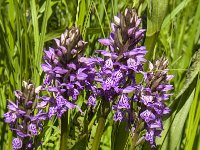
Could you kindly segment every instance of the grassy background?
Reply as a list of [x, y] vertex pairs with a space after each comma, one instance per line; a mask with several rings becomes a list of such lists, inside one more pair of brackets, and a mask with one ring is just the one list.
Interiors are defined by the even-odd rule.
[[[26, 80], [30, 79], [39, 86], [42, 81], [43, 74], [40, 67], [44, 47], [48, 48], [51, 43], [52, 38], [59, 37], [66, 27], [74, 25], [79, 26], [84, 40], [89, 42], [86, 52], [87, 57], [94, 54], [95, 49], [99, 49], [100, 45], [96, 42], [98, 38], [108, 36], [110, 29], [110, 23], [114, 15], [128, 7], [134, 7], [138, 9], [138, 12], [143, 19], [143, 27], [147, 29], [146, 36], [144, 43], [149, 51], [147, 57], [150, 60], [154, 60], [164, 55], [169, 59], [170, 65], [170, 73], [175, 75], [173, 82], [175, 88], [173, 97], [169, 103], [172, 110], [172, 116], [165, 118], [164, 125], [164, 131], [161, 138], [156, 141], [159, 145], [158, 149], [169, 150], [180, 149], [191, 150], [200, 149], [200, 94], [199, 96], [200, 88], [199, 72], [200, 66], [200, 0], [99, 0], [29, 0], [0, 0], [0, 149], [11, 149], [12, 135], [8, 127], [3, 121], [3, 115], [6, 110], [6, 99], [14, 99], [13, 90], [21, 88], [22, 80]], [[112, 126], [112, 122], [108, 121], [101, 143], [102, 149], [120, 149], [126, 145], [125, 149], [129, 149], [131, 142], [126, 139], [131, 137], [122, 131], [124, 125]], [[43, 149], [58, 149], [59, 129], [50, 122], [49, 123], [50, 129], [46, 130], [44, 145]], [[81, 149], [84, 139], [79, 140], [79, 146], [75, 145], [73, 139], [71, 142], [73, 149]], [[91, 123], [89, 127], [93, 134], [96, 126]], [[143, 149], [148, 149], [148, 145], [144, 145]], [[49, 137], [54, 129], [54, 136]], [[88, 148], [90, 147], [90, 143], [88, 143]], [[115, 133], [116, 137], [112, 138]]]

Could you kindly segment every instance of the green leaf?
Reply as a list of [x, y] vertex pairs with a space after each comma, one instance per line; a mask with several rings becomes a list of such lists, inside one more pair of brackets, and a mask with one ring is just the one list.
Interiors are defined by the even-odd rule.
[[65, 31], [65, 28], [60, 29], [56, 30], [55, 30], [45, 35], [44, 43], [45, 42], [46, 42], [51, 40], [55, 38], [59, 38], [61, 34]]
[[196, 90], [195, 96], [192, 104], [188, 118], [187, 122], [188, 120], [186, 131], [186, 138], [185, 136], [187, 143], [186, 141], [185, 150], [192, 150], [193, 148], [193, 147], [195, 140], [197, 133], [198, 135], [198, 130], [200, 118], [200, 104], [199, 100], [200, 96], [200, 81], [198, 77], [198, 80]]
[[[187, 74], [185, 83], [183, 87], [182, 88], [182, 89], [175, 98], [175, 99], [170, 107], [173, 110], [171, 111], [175, 111], [177, 104], [178, 103], [180, 103], [180, 100], [182, 96], [183, 98], [184, 93], [190, 88], [191, 88], [191, 85], [194, 80], [197, 76], [199, 71], [200, 65], [200, 50], [199, 50], [194, 54], [194, 58], [193, 56], [191, 67], [189, 69]], [[186, 101], [182, 101], [181, 103], [184, 103]]]
[[129, 136], [129, 132], [124, 129], [128, 126], [127, 122], [122, 122], [118, 124], [115, 123], [113, 124], [112, 137], [111, 139], [112, 141], [111, 149], [114, 150], [123, 150], [125, 147]]
[[162, 0], [162, 2], [159, 1], [161, 0], [149, 0], [152, 2], [148, 2], [148, 8], [147, 25], [147, 31], [146, 35], [149, 36], [151, 36], [155, 34], [160, 31], [161, 26], [165, 17], [168, 5], [168, 0]]
[[[34, 37], [34, 50], [36, 55], [38, 52], [39, 44], [38, 39], [39, 41], [39, 32], [38, 21], [37, 16], [38, 14], [36, 8], [36, 4], [35, 0], [31, 0], [30, 3], [31, 10], [32, 20], [33, 27]], [[35, 56], [37, 57], [33, 57], [35, 58], [34, 61], [35, 66], [33, 67], [39, 67], [35, 64], [39, 63], [37, 61], [38, 59], [37, 58], [39, 57]], [[35, 76], [35, 80], [38, 80], [36, 79], [38, 75], [38, 71], [36, 69], [34, 75]]]
[[78, 3], [77, 11], [76, 18], [76, 26], [80, 26], [80, 30], [82, 31], [84, 23], [84, 21], [86, 14], [86, 4], [85, 0], [79, 0]]
[[86, 37], [86, 30], [87, 30], [91, 15], [92, 15], [93, 1], [88, 2], [89, 4], [88, 5], [88, 9], [85, 19], [84, 24], [82, 30], [82, 34], [84, 41]]
[[39, 74], [37, 73], [34, 75], [38, 76], [34, 78], [38, 79], [34, 82], [37, 82], [34, 84], [39, 85], [39, 79], [37, 78], [41, 77], [39, 75], [40, 73], [41, 75], [41, 68], [40, 66], [42, 58], [43, 50], [44, 43], [46, 31], [47, 25], [48, 20], [51, 15], [50, 9], [51, 11], [51, 4], [50, 6], [51, 0], [48, 0], [44, 3], [46, 3], [45, 10], [44, 14], [43, 19], [41, 30], [39, 42], [37, 53], [36, 62], [37, 66], [36, 64], [37, 69], [35, 70], [39, 71]]
[[[187, 100], [182, 107], [181, 102], [178, 106], [178, 109], [176, 113], [171, 117], [167, 120], [166, 121], [164, 127], [165, 131], [164, 131], [162, 135], [162, 137], [163, 137], [161, 141], [162, 141], [161, 150], [174, 150], [178, 147], [177, 146], [181, 139], [183, 132], [183, 128], [187, 118], [190, 107], [194, 97], [195, 92], [196, 80], [194, 80], [194, 82], [192, 85], [191, 89], [186, 90], [188, 91], [183, 95], [184, 97], [186, 93], [189, 96]], [[182, 99], [180, 99], [180, 101], [185, 99], [186, 98], [182, 97]], [[165, 135], [163, 135], [163, 134], [167, 134]], [[168, 131], [167, 129], [168, 127]]]
[[180, 13], [188, 4], [191, 0], [184, 0], [174, 9], [173, 10], [170, 14], [166, 15], [168, 16], [164, 19], [162, 26], [162, 28], [164, 28], [170, 24], [173, 19], [175, 19], [176, 15]]
[[162, 0], [162, 2], [159, 1], [161, 0], [148, 0], [147, 2], [148, 6], [147, 19], [147, 30], [146, 34], [145, 45], [147, 49], [149, 52], [147, 54], [147, 60], [151, 60], [153, 54], [153, 50], [156, 43], [157, 38], [161, 28], [163, 21], [165, 17], [168, 5], [168, 0]]
[[105, 126], [104, 132], [101, 139], [101, 149], [106, 150], [111, 150], [111, 137], [112, 125], [108, 122], [112, 119], [114, 118], [109, 118], [107, 119], [108, 121], [106, 124], [106, 128]]
[[87, 135], [85, 134], [80, 138], [82, 139], [80, 139], [77, 141], [76, 141], [75, 145], [70, 149], [73, 150], [85, 150], [87, 145]]

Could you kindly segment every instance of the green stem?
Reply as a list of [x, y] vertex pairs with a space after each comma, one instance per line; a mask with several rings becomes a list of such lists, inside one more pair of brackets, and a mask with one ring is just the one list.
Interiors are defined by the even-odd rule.
[[61, 120], [61, 133], [60, 146], [60, 150], [66, 150], [67, 148], [68, 133], [68, 111], [67, 111], [62, 115]]
[[137, 141], [138, 141], [138, 135], [137, 130], [134, 134], [133, 132], [132, 143], [132, 150], [135, 150]]
[[94, 139], [92, 146], [92, 149], [90, 150], [98, 150], [99, 148], [100, 143], [102, 134], [103, 134], [103, 132], [105, 125], [106, 120], [103, 116], [99, 118], [98, 125]]
[[109, 102], [106, 100], [104, 98], [101, 104], [98, 113], [99, 111], [98, 124], [95, 135], [94, 140], [92, 145], [92, 149], [90, 150], [98, 150], [99, 148], [101, 139], [105, 125], [106, 121], [106, 119], [110, 111], [110, 109]]

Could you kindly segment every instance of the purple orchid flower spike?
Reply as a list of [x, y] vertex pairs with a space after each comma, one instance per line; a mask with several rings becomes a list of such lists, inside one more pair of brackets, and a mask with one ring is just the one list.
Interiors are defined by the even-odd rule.
[[[95, 65], [100, 69], [96, 71], [95, 80], [97, 84], [102, 86], [97, 90], [99, 91], [96, 96], [109, 102], [113, 103], [116, 107], [117, 114], [121, 114], [125, 112], [131, 108], [131, 97], [127, 94], [132, 93], [137, 89], [134, 87], [138, 86], [136, 83], [135, 74], [138, 73], [142, 74], [143, 69], [143, 65], [146, 61], [144, 57], [147, 52], [146, 48], [137, 44], [141, 41], [144, 34], [144, 30], [139, 28], [140, 21], [135, 12], [131, 9], [127, 9], [124, 15], [120, 14], [119, 16], [115, 16], [114, 21], [111, 25], [112, 29], [109, 38], [99, 39], [98, 42], [107, 47], [107, 50], [97, 50], [97, 52], [101, 54], [103, 59], [99, 62], [94, 59], [98, 59], [93, 57], [93, 64], [97, 64]], [[127, 115], [119, 115], [125, 117]], [[117, 120], [123, 120], [121, 119], [114, 119]], [[89, 101], [88, 104], [92, 104]], [[122, 119], [127, 119], [126, 117]], [[91, 101], [91, 99], [88, 100]]]
[[29, 82], [28, 83], [24, 81], [24, 85], [22, 91], [18, 90], [14, 92], [16, 97], [16, 102], [15, 102], [8, 100], [9, 103], [7, 107], [9, 111], [4, 114], [5, 122], [9, 124], [11, 131], [16, 135], [18, 136], [14, 138], [12, 142], [12, 148], [13, 150], [22, 149], [33, 149], [38, 143], [31, 142], [33, 143], [31, 145], [27, 143], [27, 142], [31, 140], [32, 141], [36, 140], [38, 135], [42, 132], [42, 130], [43, 122], [48, 119], [48, 118], [47, 114], [43, 108], [45, 108], [43, 103], [42, 102], [38, 102], [40, 107], [36, 106], [38, 101], [40, 101], [39, 97], [39, 93], [41, 89], [41, 87], [39, 87], [35, 88], [34, 85]]
[[[160, 136], [159, 131], [162, 131], [162, 116], [169, 113], [169, 109], [164, 102], [169, 99], [172, 94], [169, 93], [174, 87], [168, 83], [174, 76], [167, 74], [168, 70], [167, 69], [168, 62], [166, 59], [162, 58], [153, 64], [149, 61], [149, 72], [145, 72], [143, 66], [148, 61], [144, 58], [147, 52], [146, 47], [140, 44], [144, 37], [145, 29], [140, 29], [141, 19], [137, 15], [135, 11], [131, 9], [126, 9], [125, 14], [120, 14], [114, 17], [114, 21], [111, 24], [111, 32], [109, 38], [100, 39], [97, 41], [108, 49], [104, 50], [97, 50], [96, 52], [101, 54], [102, 58], [101, 61], [97, 61], [97, 58], [84, 58], [84, 60], [88, 66], [96, 64], [98, 69], [95, 74], [95, 81], [98, 86], [97, 93], [92, 94], [90, 95], [95, 95], [95, 99], [91, 97], [88, 100], [88, 105], [95, 107], [98, 102], [96, 98], [99, 97], [105, 102], [110, 104], [105, 106], [113, 108], [114, 114], [114, 121], [128, 121], [129, 127], [135, 127], [143, 120], [144, 126], [141, 130], [147, 133], [143, 137], [153, 146], [155, 146], [155, 137]], [[141, 80], [137, 81], [139, 77]], [[95, 106], [93, 103], [95, 100]], [[161, 70], [160, 72], [156, 70]]]
[[83, 57], [83, 53], [87, 43], [81, 39], [81, 37], [79, 29], [75, 27], [70, 28], [72, 29], [66, 29], [59, 39], [55, 39], [56, 46], [53, 48], [49, 48], [49, 50], [45, 50], [44, 62], [45, 63], [41, 65], [43, 70], [45, 73], [46, 79], [44, 80], [43, 89], [53, 93], [54, 96], [48, 98], [52, 101], [47, 101], [45, 96], [44, 99], [45, 102], [39, 104], [38, 107], [49, 107], [49, 112], [47, 116], [52, 117], [56, 115], [60, 117], [69, 109], [73, 109], [77, 108], [82, 114], [81, 108], [76, 104], [76, 102], [79, 96], [83, 90], [95, 91], [95, 87], [93, 83], [95, 75], [94, 62], [92, 61], [98, 61], [91, 58], [87, 58]]
[[162, 118], [165, 115], [170, 113], [170, 109], [166, 106], [165, 101], [169, 99], [170, 95], [171, 97], [173, 95], [169, 93], [172, 89], [173, 91], [173, 86], [168, 83], [170, 79], [172, 79], [173, 76], [167, 74], [168, 70], [167, 68], [168, 64], [168, 60], [166, 60], [163, 56], [162, 58], [156, 61], [155, 64], [149, 63], [149, 68], [150, 72], [144, 73], [144, 81], [143, 88], [137, 93], [139, 94], [137, 98], [136, 98], [139, 102], [141, 106], [142, 111], [140, 113], [140, 118], [144, 121], [146, 128], [147, 133], [146, 131], [145, 139], [154, 147], [156, 146], [155, 142], [155, 138], [160, 136], [162, 129], [163, 131], [162, 124]]

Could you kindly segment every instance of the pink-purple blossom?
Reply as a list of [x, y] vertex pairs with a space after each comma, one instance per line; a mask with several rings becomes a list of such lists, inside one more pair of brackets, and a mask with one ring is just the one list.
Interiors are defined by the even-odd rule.
[[[153, 64], [149, 62], [149, 71], [145, 73], [144, 64], [148, 62], [145, 58], [147, 51], [145, 46], [141, 46], [141, 42], [144, 37], [145, 30], [140, 28], [141, 20], [133, 10], [127, 8], [125, 15], [121, 14], [115, 16], [114, 21], [111, 25], [112, 29], [109, 37], [97, 41], [108, 48], [105, 50], [98, 50], [95, 52], [100, 53], [101, 57], [91, 58], [81, 58], [88, 62], [86, 65], [95, 64], [97, 67], [94, 80], [99, 86], [95, 97], [100, 97], [101, 100], [109, 103], [114, 112], [114, 121], [128, 121], [129, 126], [133, 126], [137, 129], [138, 120], [143, 121], [144, 125], [145, 139], [153, 146], [155, 146], [155, 137], [160, 136], [161, 131], [163, 130], [162, 125], [162, 117], [170, 112], [170, 111], [165, 102], [172, 94], [169, 93], [174, 87], [168, 83], [172, 78], [174, 76], [166, 74], [168, 73], [167, 67], [168, 63], [167, 59], [162, 58]], [[93, 99], [91, 95], [88, 100], [88, 104], [94, 106]], [[140, 81], [138, 81], [138, 76], [140, 76]], [[138, 107], [133, 109], [133, 105]]]
[[41, 100], [38, 94], [41, 88], [42, 87], [35, 88], [34, 85], [28, 82], [28, 83], [24, 81], [24, 85], [22, 91], [18, 90], [14, 92], [16, 97], [16, 101], [15, 102], [8, 100], [9, 104], [7, 106], [8, 110], [9, 111], [4, 114], [5, 122], [9, 123], [10, 129], [16, 136], [13, 140], [12, 142], [12, 146], [13, 150], [21, 149], [22, 147], [32, 149], [38, 145], [38, 143], [34, 143], [33, 141], [37, 139], [37, 136], [41, 133], [43, 129], [43, 125], [44, 121], [48, 119], [48, 117], [47, 113], [42, 109], [45, 107], [36, 107], [36, 103]]
[[[56, 44], [55, 48], [49, 48], [49, 50], [45, 50], [44, 60], [44, 64], [41, 65], [43, 70], [45, 74], [45, 78], [43, 86], [43, 90], [47, 90], [49, 92], [54, 93], [54, 96], [48, 98], [49, 100], [45, 97], [44, 98], [45, 103], [38, 104], [38, 107], [46, 106], [46, 101], [49, 107], [48, 116], [51, 117], [56, 115], [59, 117], [69, 109], [73, 109], [77, 108], [81, 112], [82, 112], [80, 108], [76, 103], [77, 100], [81, 92], [85, 89], [95, 92], [95, 86], [93, 85], [94, 75], [95, 70], [91, 67], [93, 64], [88, 65], [86, 61], [82, 58], [85, 47], [87, 43], [81, 39], [80, 32], [78, 28], [73, 27], [70, 29], [66, 29], [66, 31], [62, 34], [60, 39], [55, 39]], [[96, 100], [90, 98], [91, 100], [91, 104], [94, 105]]]

